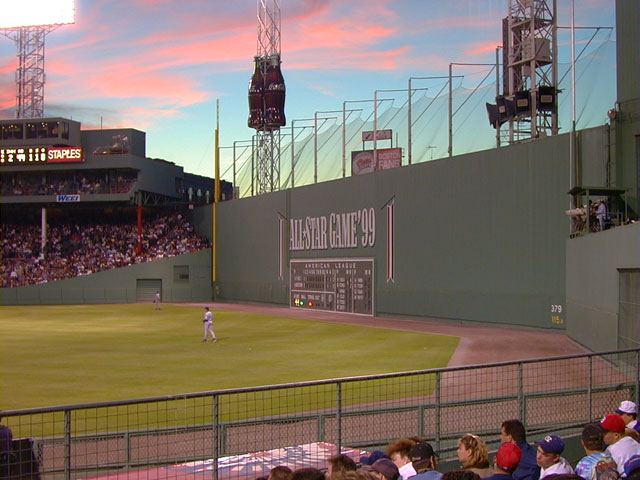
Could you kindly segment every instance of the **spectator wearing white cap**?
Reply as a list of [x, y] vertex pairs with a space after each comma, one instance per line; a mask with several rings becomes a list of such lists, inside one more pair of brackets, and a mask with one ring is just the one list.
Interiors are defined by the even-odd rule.
[[546, 436], [537, 443], [537, 451], [536, 460], [539, 467], [540, 465], [540, 480], [547, 476], [559, 474], [573, 474], [575, 473], [568, 461], [561, 456], [565, 446], [564, 441], [557, 435], [551, 434]]
[[638, 423], [637, 418], [638, 409], [636, 404], [631, 401], [623, 401], [620, 405], [615, 411], [615, 413], [619, 414], [625, 422], [626, 426], [626, 434], [633, 437], [637, 442], [640, 436], [640, 423]]
[[617, 464], [618, 472], [621, 477], [625, 478], [624, 464], [630, 458], [635, 455], [640, 455], [640, 444], [633, 439], [625, 434], [625, 423], [621, 416], [617, 414], [609, 414], [604, 417], [599, 424], [604, 433], [603, 440], [608, 446], [605, 452], [609, 454]]

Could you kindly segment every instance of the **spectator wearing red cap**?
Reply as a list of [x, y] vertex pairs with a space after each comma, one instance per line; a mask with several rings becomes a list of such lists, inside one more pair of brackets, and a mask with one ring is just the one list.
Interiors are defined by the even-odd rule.
[[573, 469], [566, 459], [564, 459], [561, 455], [565, 447], [564, 441], [558, 435], [550, 434], [537, 442], [537, 451], [536, 460], [541, 469], [540, 472], [540, 480], [547, 476], [559, 474], [575, 474]]
[[616, 463], [612, 459], [609, 454], [604, 452], [606, 446], [603, 439], [603, 432], [598, 424], [592, 423], [586, 425], [583, 429], [581, 436], [581, 443], [586, 454], [577, 464], [574, 472], [585, 480], [597, 480], [597, 477], [602, 478], [602, 472], [606, 471], [614, 474], [610, 477], [604, 478], [615, 478], [618, 476]]
[[526, 441], [526, 431], [524, 425], [517, 419], [503, 421], [501, 428], [500, 440], [502, 444], [507, 443], [511, 443], [516, 445], [520, 448], [522, 455], [518, 466], [512, 474], [513, 480], [538, 480], [540, 475], [540, 468], [537, 464], [536, 459], [536, 448]]
[[622, 478], [626, 478], [626, 474], [624, 470], [624, 464], [629, 458], [635, 455], [640, 455], [640, 444], [630, 437], [625, 434], [625, 422], [621, 416], [617, 414], [608, 414], [600, 421], [600, 427], [604, 432], [603, 437], [604, 443], [608, 445], [606, 451], [613, 459], [617, 463], [618, 472]]
[[626, 426], [626, 434], [633, 437], [637, 442], [640, 437], [640, 423], [638, 423], [637, 418], [638, 409], [636, 404], [631, 401], [623, 401], [620, 405], [614, 412], [618, 414], [622, 417], [625, 422]]
[[493, 465], [493, 475], [486, 480], [513, 480], [512, 474], [519, 465], [522, 455], [521, 449], [513, 443], [507, 442], [509, 443], [503, 443], [499, 448], [497, 453], [494, 458]]

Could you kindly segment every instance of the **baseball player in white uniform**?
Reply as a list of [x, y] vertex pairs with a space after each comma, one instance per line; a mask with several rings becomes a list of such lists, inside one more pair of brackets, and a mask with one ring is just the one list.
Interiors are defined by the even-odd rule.
[[158, 310], [162, 309], [161, 308], [161, 299], [160, 292], [158, 291], [156, 291], [154, 298], [155, 309]]
[[210, 333], [212, 338], [211, 342], [214, 343], [217, 341], [215, 334], [212, 327], [213, 323], [213, 316], [208, 306], [204, 307], [205, 311], [203, 320], [204, 328], [204, 337], [201, 343], [206, 343], [208, 334]]

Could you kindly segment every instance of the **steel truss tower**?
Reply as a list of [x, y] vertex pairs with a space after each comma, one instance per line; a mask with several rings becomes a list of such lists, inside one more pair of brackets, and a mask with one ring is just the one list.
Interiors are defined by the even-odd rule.
[[[269, 62], [275, 62], [280, 63], [281, 41], [281, 17], [280, 0], [257, 0], [258, 39], [257, 46], [257, 54], [261, 59], [262, 78], [266, 78]], [[272, 128], [265, 127], [256, 131], [256, 160], [257, 169], [256, 173], [257, 193], [261, 194], [279, 190], [280, 186], [280, 132], [279, 127]]]
[[504, 97], [513, 103], [516, 113], [509, 121], [509, 142], [514, 142], [558, 134], [557, 105], [557, 47], [556, 0], [509, 0], [509, 11], [506, 28], [507, 43], [504, 47]]
[[16, 118], [42, 118], [44, 114], [45, 54], [45, 36], [56, 28], [56, 26], [33, 26], [2, 30], [2, 34], [13, 40], [17, 48], [18, 64], [16, 72]]

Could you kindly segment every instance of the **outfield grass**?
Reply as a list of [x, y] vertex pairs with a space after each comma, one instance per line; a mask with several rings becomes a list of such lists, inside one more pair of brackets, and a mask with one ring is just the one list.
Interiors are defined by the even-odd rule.
[[[457, 337], [417, 333], [225, 311], [214, 311], [214, 328], [219, 342], [201, 344], [203, 308], [165, 304], [161, 311], [155, 311], [153, 305], [129, 304], [125, 305], [108, 305], [1, 307], [0, 314], [0, 409], [5, 410], [151, 397], [240, 387], [264, 385], [441, 367], [446, 366], [459, 341]], [[398, 384], [375, 385], [378, 399], [412, 395], [411, 387]], [[307, 404], [303, 395], [291, 394], [292, 401], [272, 406], [270, 413], [283, 413]], [[230, 404], [221, 412], [229, 418], [239, 418], [244, 415]], [[336, 402], [334, 389], [325, 389], [321, 395], [328, 402]], [[315, 408], [322, 408], [325, 401], [314, 398]], [[245, 399], [242, 409], [247, 410], [246, 403], [260, 400]], [[349, 389], [345, 389], [344, 400], [349, 403]], [[425, 394], [425, 385], [420, 385], [420, 394]]]

